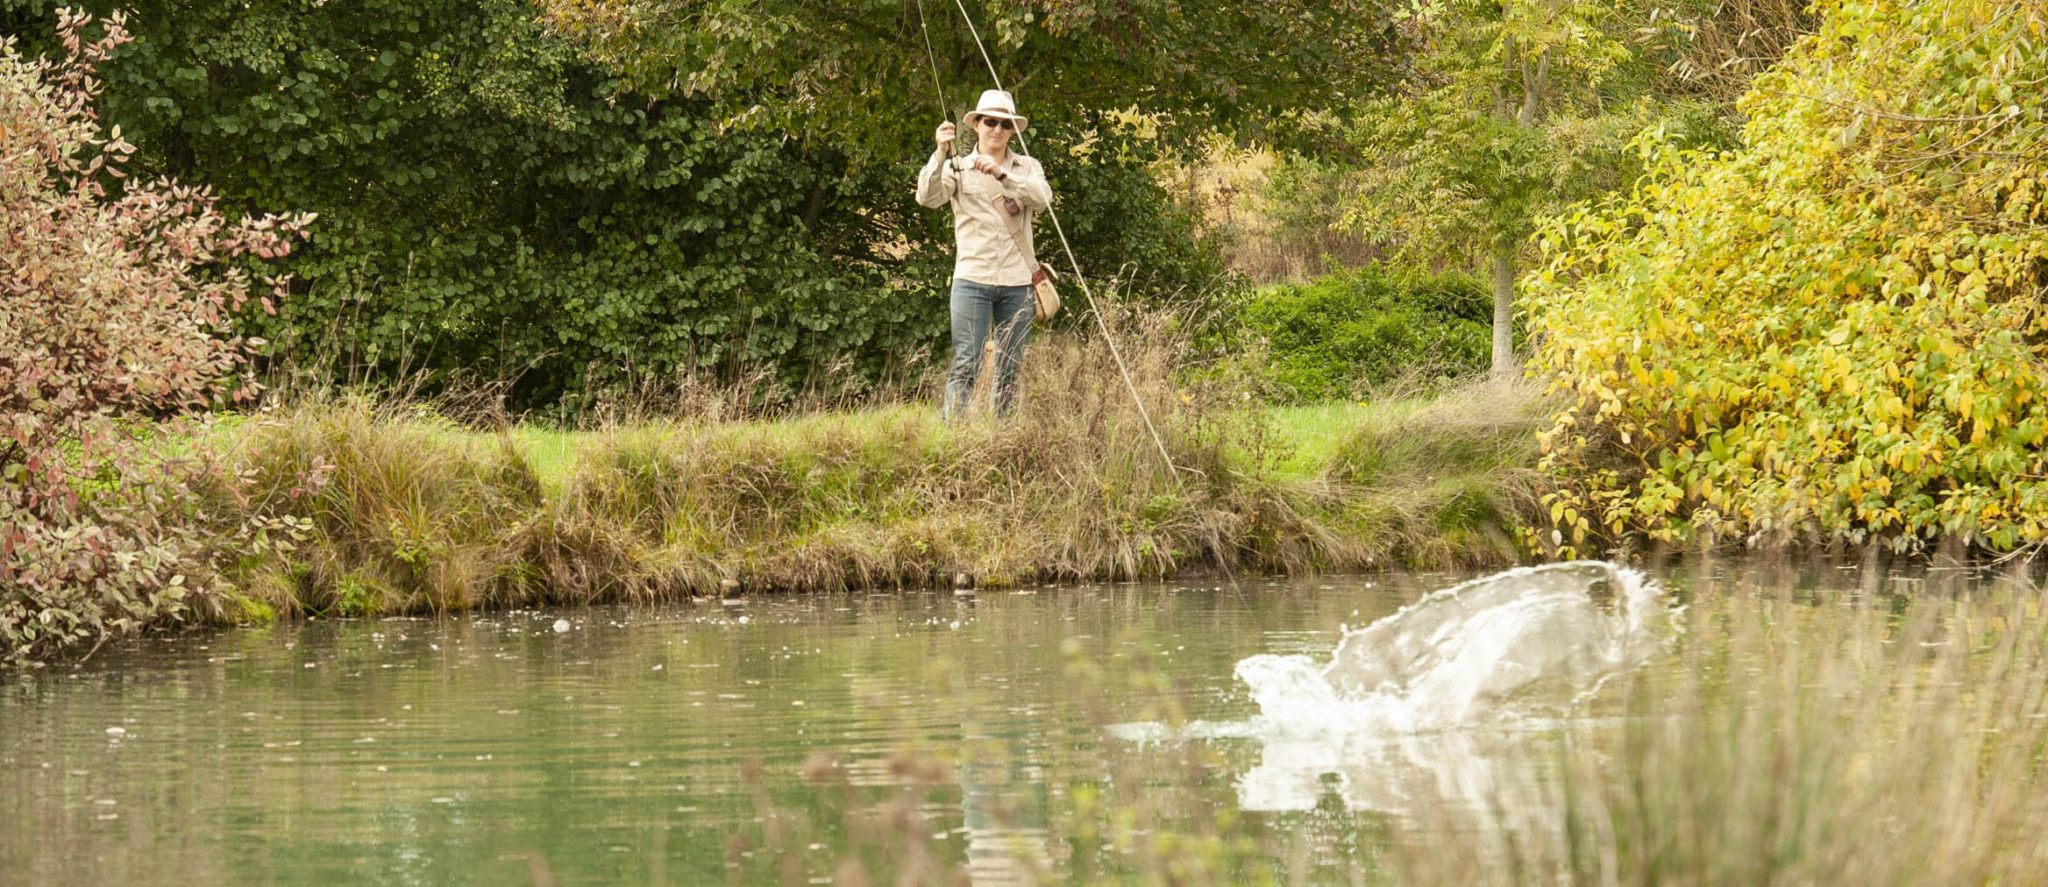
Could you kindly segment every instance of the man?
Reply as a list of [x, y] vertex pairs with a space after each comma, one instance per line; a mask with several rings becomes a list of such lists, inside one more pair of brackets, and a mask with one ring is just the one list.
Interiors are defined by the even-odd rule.
[[950, 202], [954, 209], [956, 260], [950, 296], [952, 350], [942, 414], [949, 422], [964, 415], [981, 366], [984, 345], [993, 333], [996, 344], [995, 413], [1007, 416], [1014, 404], [1017, 373], [1033, 319], [1032, 275], [1037, 266], [1032, 241], [1032, 221], [1053, 199], [1042, 168], [1036, 159], [1009, 151], [1009, 142], [1029, 121], [1016, 113], [1014, 98], [1003, 90], [988, 90], [963, 120], [976, 136], [976, 152], [957, 160], [951, 156], [957, 130], [950, 121], [940, 123], [935, 133], [935, 150], [919, 175], [916, 194], [919, 204], [935, 208]]

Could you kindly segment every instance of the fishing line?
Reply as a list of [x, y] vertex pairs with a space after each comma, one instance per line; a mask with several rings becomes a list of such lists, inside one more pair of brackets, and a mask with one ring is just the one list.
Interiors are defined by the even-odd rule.
[[[1049, 203], [1046, 212], [1053, 225], [1074, 276], [1090, 306], [1098, 327], [1117, 367], [1120, 375], [1163, 462], [1176, 486], [1183, 487], [1182, 470], [1173, 461], [1136, 387], [1127, 364], [1123, 358], [1101, 310], [1088, 284], [1055, 209]], [[966, 24], [997, 89], [1008, 92], [963, 1], [955, 0], [955, 5]], [[1242, 591], [1229, 564], [1229, 557], [1221, 549], [1221, 539], [1211, 539], [1217, 549], [1218, 563], [1234, 591]], [[1015, 137], [1026, 155], [1030, 154], [1029, 144], [1020, 126], [1014, 130]], [[925, 37], [936, 85], [938, 78], [937, 63], [927, 33]], [[922, 0], [918, 0], [922, 25]]]
[[929, 33], [923, 0], [916, 0], [921, 33], [926, 47], [936, 94], [941, 108], [941, 120], [950, 120], [950, 110], [941, 81], [935, 52]]
[[[1049, 204], [1045, 210], [1053, 224], [1076, 280], [1088, 301], [1099, 329], [1146, 428], [1170, 474], [1178, 484], [1181, 470], [1172, 460], [1134, 383], [1127, 365], [1118, 348], [1075, 256], [1056, 211]], [[1007, 92], [975, 25], [962, 0], [954, 0], [998, 89]], [[1031, 153], [1022, 128], [1016, 128], [1015, 137], [1027, 156]], [[938, 73], [934, 62], [934, 77]]]

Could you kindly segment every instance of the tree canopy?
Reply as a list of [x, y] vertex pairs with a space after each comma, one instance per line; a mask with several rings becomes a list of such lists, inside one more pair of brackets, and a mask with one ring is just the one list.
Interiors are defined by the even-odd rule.
[[[711, 101], [722, 126], [774, 129], [800, 141], [833, 143], [859, 155], [899, 152], [920, 129], [903, 125], [937, 112], [933, 67], [955, 118], [990, 83], [989, 60], [1030, 116], [1069, 119], [1091, 111], [1131, 109], [1171, 115], [1181, 127], [1277, 133], [1291, 111], [1339, 106], [1379, 91], [1396, 78], [1408, 55], [1409, 33], [1398, 26], [1395, 0], [1232, 2], [1225, 0], [1015, 0], [993, 3], [938, 0], [543, 0], [547, 21], [579, 42], [645, 92]], [[985, 61], [972, 36], [978, 31], [991, 57]]]
[[[295, 209], [320, 215], [304, 247], [282, 264], [297, 282], [274, 316], [245, 312], [242, 331], [269, 340], [266, 361], [318, 384], [334, 379], [515, 380], [514, 405], [578, 408], [596, 391], [680, 375], [771, 369], [784, 385], [860, 386], [916, 373], [943, 340], [950, 229], [942, 215], [915, 206], [910, 185], [938, 111], [914, 4], [870, 2], [549, 7], [541, 17], [527, 0], [373, 0], [352, 4], [308, 4], [294, 0], [138, 0], [129, 6], [136, 39], [106, 63], [103, 113], [143, 150], [138, 171], [209, 183], [231, 214]], [[1122, 276], [1133, 297], [1214, 291], [1222, 263], [1150, 170], [1180, 146], [1124, 113], [1175, 114], [1184, 126], [1270, 125], [1290, 103], [1381, 87], [1397, 59], [1398, 30], [1376, 6], [1142, 4], [990, 6], [979, 24], [1034, 119], [1031, 144], [1054, 181], [1067, 231], [1086, 269]], [[988, 78], [956, 9], [934, 3], [927, 11], [952, 103], [970, 103]], [[23, 36], [29, 54], [51, 51], [49, 0], [0, 0], [0, 27]]]

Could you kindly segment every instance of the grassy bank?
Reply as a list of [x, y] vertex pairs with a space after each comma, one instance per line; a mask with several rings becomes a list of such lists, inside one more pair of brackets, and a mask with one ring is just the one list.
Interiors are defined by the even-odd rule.
[[1240, 573], [1496, 564], [1520, 559], [1518, 521], [1533, 509], [1536, 406], [1526, 389], [1481, 386], [1426, 400], [1266, 410], [1229, 385], [1177, 386], [1166, 348], [1126, 356], [1174, 466], [1169, 470], [1103, 348], [1057, 338], [1034, 346], [1020, 417], [943, 425], [927, 406], [896, 406], [765, 420], [677, 419], [624, 422], [581, 432], [511, 426], [495, 432], [471, 431], [422, 411], [352, 400], [312, 402], [240, 423], [201, 444], [250, 479], [231, 501], [253, 514], [287, 513], [311, 525], [285, 554], [240, 560], [230, 578], [243, 597], [223, 610], [236, 619], [307, 613], [355, 615], [666, 598], [744, 592], [945, 585], [962, 572], [984, 585], [1146, 577], [1222, 567]]

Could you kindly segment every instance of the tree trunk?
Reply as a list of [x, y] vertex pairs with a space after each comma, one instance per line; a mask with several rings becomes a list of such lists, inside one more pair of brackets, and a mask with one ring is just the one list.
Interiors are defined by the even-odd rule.
[[1496, 381], [1510, 380], [1518, 374], [1519, 369], [1513, 350], [1512, 328], [1515, 273], [1515, 243], [1503, 240], [1496, 243], [1492, 259], [1494, 304], [1491, 376]]
[[[1512, 331], [1516, 256], [1518, 241], [1496, 234], [1492, 259], [1494, 308], [1491, 377], [1497, 381], [1511, 380], [1519, 375], [1519, 366], [1514, 355]], [[1546, 51], [1533, 60], [1525, 58], [1513, 63], [1519, 68], [1523, 97], [1512, 118], [1518, 126], [1525, 129], [1537, 126], [1541, 119], [1542, 106], [1551, 60], [1550, 52]]]
[[1538, 59], [1532, 71], [1528, 64], [1524, 63], [1522, 73], [1524, 92], [1524, 100], [1516, 116], [1518, 124], [1524, 127], [1534, 126], [1540, 121], [1541, 105], [1547, 84], [1547, 79], [1551, 56], [1546, 50]]
[[802, 215], [802, 223], [807, 233], [815, 234], [820, 216], [824, 207], [826, 184], [822, 174], [814, 182], [808, 195]]

